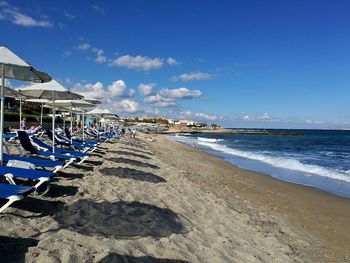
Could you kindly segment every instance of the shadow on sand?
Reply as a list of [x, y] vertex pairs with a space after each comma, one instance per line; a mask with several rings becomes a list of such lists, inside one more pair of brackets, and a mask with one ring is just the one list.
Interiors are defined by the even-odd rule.
[[81, 179], [84, 177], [84, 174], [77, 173], [73, 173], [58, 171], [57, 173], [57, 177], [59, 177], [64, 178], [68, 180]]
[[77, 168], [77, 169], [81, 169], [85, 171], [93, 171], [93, 166], [86, 166], [91, 164], [84, 165], [84, 163], [82, 164], [73, 163], [75, 164], [71, 164], [71, 166]]
[[142, 181], [145, 181], [153, 183], [160, 183], [165, 182], [167, 181], [163, 178], [152, 173], [146, 173], [142, 171], [134, 169], [128, 168], [123, 168], [119, 167], [117, 168], [104, 168], [99, 171], [103, 174], [106, 175], [116, 176], [120, 178], [131, 179]]
[[25, 262], [25, 255], [28, 250], [29, 247], [32, 247], [37, 246], [38, 242], [37, 240], [29, 238], [16, 238], [10, 237], [0, 236], [0, 254], [1, 262]]
[[145, 159], [151, 159], [151, 158], [142, 154], [132, 152], [124, 151], [110, 151], [110, 153], [121, 155], [132, 156]]
[[133, 160], [125, 158], [119, 157], [110, 157], [109, 160], [116, 163], [121, 163], [128, 164], [133, 166], [137, 166], [145, 168], [159, 169], [159, 167], [155, 165], [147, 163], [142, 162], [137, 160]]
[[25, 211], [29, 211], [28, 212], [40, 214], [40, 216], [30, 216], [33, 217], [43, 217], [48, 215], [52, 215], [63, 208], [64, 204], [63, 202], [59, 201], [53, 201], [38, 199], [30, 197], [28, 197], [18, 202], [12, 203], [12, 207]]
[[168, 259], [160, 258], [156, 258], [148, 256], [136, 257], [124, 255], [121, 255], [116, 253], [112, 253], [110, 254], [99, 261], [97, 262], [100, 263], [186, 263], [187, 261]]
[[65, 208], [54, 215], [54, 219], [63, 227], [84, 235], [120, 238], [143, 237], [147, 236], [158, 237], [164, 237], [173, 234], [185, 233], [185, 229], [177, 214], [170, 210], [165, 208], [160, 208], [153, 205], [136, 202], [129, 203], [124, 201], [119, 201], [114, 203], [104, 202], [97, 203], [91, 200], [84, 199], [79, 200], [72, 204], [64, 207]]
[[104, 162], [100, 161], [88, 160], [85, 160], [84, 163], [89, 164], [96, 165], [100, 165]]
[[151, 152], [139, 149], [133, 149], [126, 147], [119, 147], [126, 150], [138, 151], [137, 152], [139, 153], [151, 155], [155, 155]]
[[65, 186], [53, 184], [52, 185], [51, 183], [49, 192], [46, 194], [45, 195], [46, 197], [55, 198], [65, 196], [74, 196], [78, 191], [78, 187], [74, 186]]

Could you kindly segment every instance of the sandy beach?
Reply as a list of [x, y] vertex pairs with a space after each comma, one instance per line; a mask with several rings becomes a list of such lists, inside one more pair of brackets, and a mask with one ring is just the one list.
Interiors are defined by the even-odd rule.
[[124, 137], [114, 143], [104, 143], [99, 151], [84, 164], [65, 169], [52, 184], [50, 192], [44, 196], [31, 197], [15, 204], [1, 215], [0, 257], [5, 262], [281, 262], [350, 262], [350, 201], [315, 189], [276, 180], [268, 176], [237, 168], [217, 157], [170, 140], [161, 135], [146, 135], [138, 134], [136, 138]]

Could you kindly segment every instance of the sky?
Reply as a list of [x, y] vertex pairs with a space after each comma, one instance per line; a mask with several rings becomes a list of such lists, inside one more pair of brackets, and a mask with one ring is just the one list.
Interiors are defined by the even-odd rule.
[[[156, 116], [177, 119], [188, 119], [219, 124], [226, 127], [266, 128], [326, 128], [343, 129], [350, 128], [350, 1], [333, 0], [285, 1], [256, 0], [222, 1], [188, 0], [70, 1], [66, 0], [58, 1], [0, 1], [0, 45], [6, 46], [37, 69], [48, 73], [66, 87], [77, 92], [87, 93], [102, 100], [102, 106], [122, 116]], [[12, 85], [20, 85], [12, 81]]]

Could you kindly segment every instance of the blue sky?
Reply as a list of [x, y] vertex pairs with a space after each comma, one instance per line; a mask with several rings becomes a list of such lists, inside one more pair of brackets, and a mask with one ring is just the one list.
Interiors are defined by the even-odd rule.
[[0, 1], [0, 24], [1, 44], [6, 46], [37, 68], [49, 73], [67, 87], [76, 91], [89, 93], [103, 100], [105, 106], [121, 115], [156, 116], [191, 119], [219, 123], [227, 127], [332, 128], [350, 128], [350, 1], [184, 1], [4, 1]]

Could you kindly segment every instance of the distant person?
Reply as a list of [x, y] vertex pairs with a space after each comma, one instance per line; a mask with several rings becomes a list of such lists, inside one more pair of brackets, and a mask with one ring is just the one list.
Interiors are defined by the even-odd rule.
[[194, 142], [193, 141], [192, 148], [196, 148], [196, 143]]

